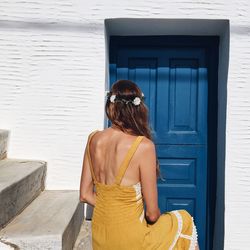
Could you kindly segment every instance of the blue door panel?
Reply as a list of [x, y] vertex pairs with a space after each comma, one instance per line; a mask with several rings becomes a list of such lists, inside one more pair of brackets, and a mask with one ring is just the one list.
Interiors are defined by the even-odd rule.
[[202, 145], [157, 145], [156, 147], [158, 160], [159, 159], [162, 176], [164, 180], [158, 179], [158, 203], [159, 201], [161, 211], [168, 211], [173, 209], [187, 209], [192, 214], [197, 225], [197, 229], [199, 233], [199, 238], [201, 242], [205, 242], [205, 237], [206, 227], [206, 223], [204, 223], [206, 216], [207, 190], [203, 180], [207, 178], [207, 172], [205, 167], [204, 169], [204, 162], [206, 162], [206, 148]]
[[[129, 79], [139, 83], [147, 98], [146, 103], [151, 111], [150, 114], [150, 119], [153, 132], [156, 143], [165, 143], [166, 140], [170, 144], [174, 144], [178, 143], [185, 144], [197, 144], [206, 143], [206, 123], [202, 116], [206, 116], [207, 108], [206, 96], [207, 90], [207, 71], [204, 67], [204, 61], [205, 49], [189, 49], [187, 52], [185, 49], [157, 48], [144, 49], [140, 48], [121, 48], [118, 52], [116, 70], [117, 79]], [[156, 109], [158, 116], [154, 115]]]

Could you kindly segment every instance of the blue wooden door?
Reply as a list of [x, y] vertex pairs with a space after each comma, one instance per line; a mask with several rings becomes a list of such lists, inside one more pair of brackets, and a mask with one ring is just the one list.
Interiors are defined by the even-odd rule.
[[123, 39], [114, 37], [110, 45], [110, 85], [118, 79], [128, 79], [137, 83], [142, 90], [146, 98], [145, 101], [149, 109], [149, 120], [152, 131], [160, 166], [161, 172], [165, 181], [158, 179], [158, 189], [159, 205], [161, 212], [179, 209], [185, 209], [191, 213], [197, 226], [200, 249], [203, 250], [208, 249], [206, 241], [208, 236], [207, 227], [207, 154], [207, 127], [208, 85], [208, 74], [206, 53], [206, 49], [198, 46], [190, 46], [170, 44], [164, 43], [163, 38], [159, 40], [159, 45], [145, 44], [143, 38], [136, 37], [137, 44], [134, 44], [132, 39]]

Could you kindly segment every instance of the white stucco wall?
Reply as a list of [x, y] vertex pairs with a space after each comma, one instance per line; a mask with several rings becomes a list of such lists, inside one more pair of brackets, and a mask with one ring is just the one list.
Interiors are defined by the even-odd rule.
[[172, 1], [157, 0], [153, 1], [87, 1], [37, 1], [1, 1], [0, 2], [0, 128], [11, 130], [8, 157], [47, 160], [48, 168], [46, 189], [79, 189], [79, 184], [83, 152], [88, 134], [95, 129], [102, 129], [104, 117], [105, 63], [104, 18], [126, 17], [147, 18], [187, 18], [230, 19], [230, 53], [227, 100], [226, 159], [226, 174], [225, 243], [225, 249], [235, 250], [248, 249], [250, 217], [247, 213], [250, 209], [250, 150], [250, 86], [249, 82], [250, 76], [249, 66], [250, 62], [250, 4], [248, 0], [232, 1], [183, 1], [178, 0]]

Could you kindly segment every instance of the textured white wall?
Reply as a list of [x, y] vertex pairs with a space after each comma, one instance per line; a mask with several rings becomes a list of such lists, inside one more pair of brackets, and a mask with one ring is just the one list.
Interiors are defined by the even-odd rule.
[[250, 4], [248, 0], [233, 1], [211, 0], [203, 1], [182, 0], [168, 1], [163, 0], [145, 1], [83, 1], [75, 0], [59, 1], [39, 0], [8, 1], [0, 0], [0, 127], [11, 131], [8, 157], [46, 160], [48, 164], [47, 189], [78, 189], [79, 184], [83, 152], [86, 144], [87, 135], [94, 130], [103, 128], [104, 110], [105, 60], [104, 27], [104, 19], [117, 17], [156, 18], [189, 18], [230, 19], [231, 30], [230, 37], [230, 51], [226, 140], [226, 170], [225, 249], [235, 250], [248, 249], [250, 217], [248, 213], [250, 209], [250, 156], [249, 152], [250, 142], [250, 85], [248, 81], [250, 74], [249, 68], [250, 60]]

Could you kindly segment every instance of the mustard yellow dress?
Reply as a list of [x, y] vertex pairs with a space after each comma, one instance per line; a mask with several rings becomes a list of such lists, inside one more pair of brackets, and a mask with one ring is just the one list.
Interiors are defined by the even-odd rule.
[[143, 137], [144, 136], [138, 136], [128, 151], [120, 167], [117, 175], [114, 184], [105, 184], [98, 182], [94, 174], [89, 149], [89, 143], [93, 135], [100, 130], [95, 130], [89, 135], [87, 145], [87, 153], [92, 176], [96, 191], [96, 203], [93, 212], [91, 225], [92, 231], [92, 242], [93, 250], [179, 250], [194, 249], [197, 241], [197, 233], [193, 218], [186, 210], [175, 210], [162, 213], [158, 219], [154, 224], [148, 224], [144, 215], [143, 199], [141, 191], [141, 186], [140, 181], [136, 184], [129, 186], [120, 185], [122, 179], [131, 159]]

